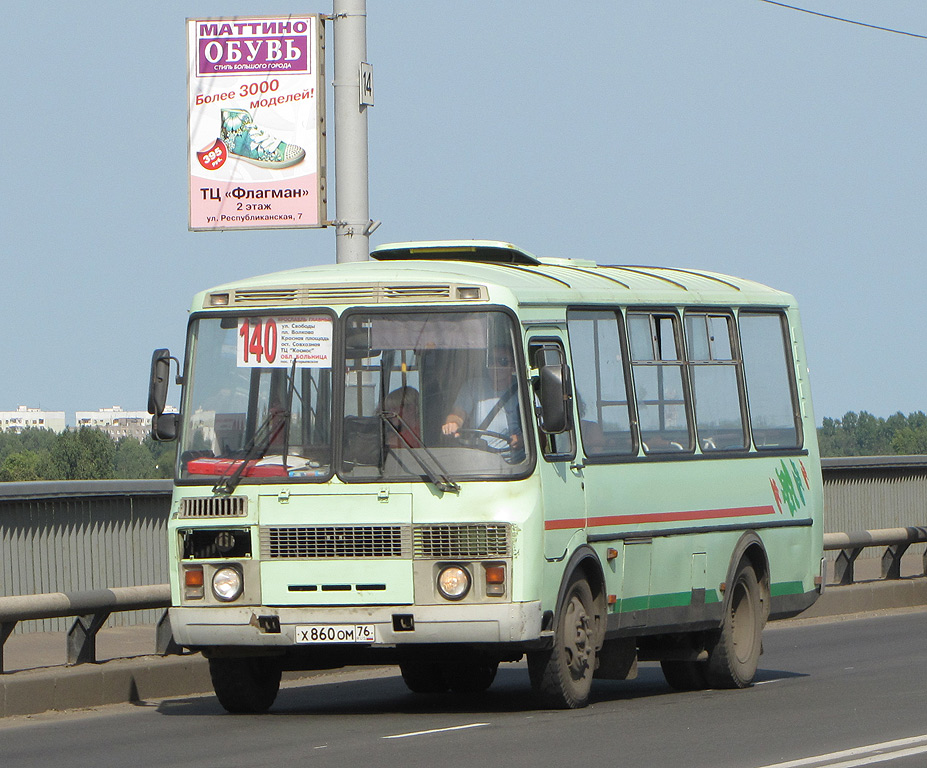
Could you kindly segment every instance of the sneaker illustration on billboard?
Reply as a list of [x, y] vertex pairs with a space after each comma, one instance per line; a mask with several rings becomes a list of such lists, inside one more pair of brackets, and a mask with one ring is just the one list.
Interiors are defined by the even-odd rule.
[[254, 122], [251, 115], [247, 110], [237, 109], [221, 109], [221, 129], [220, 138], [228, 149], [230, 157], [238, 158], [261, 168], [288, 168], [301, 162], [305, 156], [305, 150], [297, 145], [289, 144], [269, 135]]

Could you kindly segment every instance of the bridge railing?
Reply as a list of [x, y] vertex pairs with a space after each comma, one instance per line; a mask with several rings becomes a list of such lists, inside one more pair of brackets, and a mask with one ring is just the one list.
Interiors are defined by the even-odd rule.
[[[902, 558], [912, 544], [927, 542], [927, 528], [918, 526], [903, 527], [850, 533], [828, 533], [824, 535], [824, 551], [839, 551], [834, 566], [834, 576], [836, 584], [845, 585], [855, 583], [854, 565], [857, 558], [868, 547], [885, 547], [882, 557], [881, 570], [881, 577], [888, 580], [901, 578], [901, 564]], [[927, 576], [927, 550], [922, 558], [922, 575]]]
[[[68, 631], [68, 663], [95, 660], [95, 635], [104, 624], [156, 624], [159, 628], [158, 649], [170, 648], [170, 636], [163, 609], [169, 604], [166, 522], [169, 513], [172, 483], [168, 480], [72, 481], [0, 484], [0, 672], [3, 642], [14, 632]], [[853, 583], [856, 559], [868, 557], [867, 549], [882, 546], [882, 578], [899, 579], [901, 558], [913, 544], [927, 542], [927, 528], [917, 525], [927, 521], [927, 456], [855, 457], [823, 460], [825, 530], [859, 532], [825, 534], [825, 550], [838, 553], [834, 565], [836, 583]], [[923, 569], [927, 576], [927, 551]], [[77, 617], [70, 625], [62, 622]]]
[[[165, 608], [171, 604], [169, 584], [142, 587], [117, 588], [70, 594], [60, 593], [0, 597], [0, 673], [4, 673], [3, 660], [3, 645], [20, 620], [77, 617], [67, 634], [67, 657], [69, 666], [96, 661], [96, 635], [113, 612]], [[855, 560], [866, 547], [886, 547], [882, 560], [882, 579], [901, 579], [901, 558], [912, 543], [927, 542], [927, 527], [910, 527], [848, 533], [830, 533], [824, 535], [824, 550], [839, 552], [835, 565], [835, 578], [840, 585], [853, 584]], [[162, 655], [181, 652], [171, 635], [168, 615], [165, 610], [156, 626], [156, 652]], [[924, 575], [927, 576], [927, 553], [923, 557]]]
[[20, 621], [43, 619], [76, 617], [66, 635], [68, 666], [96, 661], [96, 636], [112, 613], [157, 609], [162, 609], [161, 617], [156, 625], [156, 653], [163, 655], [179, 653], [180, 649], [173, 639], [166, 609], [170, 606], [170, 589], [168, 584], [147, 586], [105, 589], [71, 593], [49, 593], [0, 597], [0, 673], [5, 672], [3, 653], [4, 644]]

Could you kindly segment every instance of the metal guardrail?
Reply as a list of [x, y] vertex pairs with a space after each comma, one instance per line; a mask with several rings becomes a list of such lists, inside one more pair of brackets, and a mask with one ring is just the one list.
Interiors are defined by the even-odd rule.
[[[0, 597], [0, 673], [4, 673], [3, 660], [3, 646], [18, 621], [75, 616], [76, 620], [67, 634], [67, 657], [69, 666], [96, 661], [96, 635], [112, 612], [164, 608], [170, 605], [169, 584], [140, 587], [117, 588], [67, 594], [61, 593]], [[882, 561], [882, 579], [900, 579], [901, 558], [912, 544], [927, 541], [927, 527], [912, 527], [824, 534], [824, 551], [840, 551], [835, 564], [835, 577], [839, 585], [853, 584], [854, 578], [854, 562], [866, 547], [886, 546]], [[166, 609], [156, 627], [156, 652], [165, 655], [180, 653], [181, 649], [173, 640]], [[924, 575], [927, 576], [927, 552], [924, 553]]]
[[[72, 593], [162, 584], [169, 578], [166, 526], [170, 510], [172, 480], [100, 480], [95, 481], [49, 481], [0, 483], [0, 597], [54, 593]], [[68, 631], [70, 624], [63, 616], [44, 619], [23, 620], [16, 627], [16, 634]], [[157, 623], [159, 616], [157, 609], [113, 613], [108, 621], [110, 626]]]
[[[170, 606], [170, 587], [165, 585], [115, 588], [71, 593], [51, 593], [0, 597], [0, 675], [4, 672], [3, 647], [19, 621], [52, 618], [77, 617], [67, 633], [67, 664], [74, 665], [96, 661], [96, 635], [113, 612], [166, 608]], [[156, 625], [156, 652], [161, 655], [179, 654], [181, 650], [173, 639], [166, 609]]]
[[[168, 585], [136, 586], [166, 579], [166, 538], [164, 530], [172, 485], [171, 480], [138, 480], [134, 481], [73, 481], [22, 483], [0, 483], [0, 564], [4, 564], [0, 582], [0, 674], [3, 670], [3, 645], [15, 628], [20, 632], [38, 631], [40, 621], [46, 631], [56, 631], [55, 623], [70, 617], [77, 617], [68, 632], [68, 664], [95, 661], [97, 632], [111, 615], [114, 623], [151, 623], [156, 618], [145, 609], [165, 609], [169, 604]], [[927, 456], [836, 457], [823, 460], [826, 527], [850, 530], [882, 525], [878, 530], [824, 534], [825, 550], [838, 552], [834, 567], [837, 584], [853, 584], [855, 561], [866, 548], [883, 546], [882, 579], [899, 579], [901, 558], [912, 544], [927, 542], [927, 527], [898, 527], [927, 514]], [[156, 646], [159, 653], [175, 652], [165, 612], [157, 622]], [[925, 550], [923, 574], [927, 575], [927, 554]]]
[[[857, 558], [866, 547], [885, 546], [886, 548], [882, 556], [882, 579], [888, 580], [901, 578], [901, 560], [908, 548], [913, 544], [927, 541], [927, 527], [911, 527], [883, 529], [850, 533], [830, 533], [824, 535], [824, 551], [839, 551], [834, 567], [836, 581], [840, 586], [854, 583], [854, 565]], [[923, 575], [927, 576], [927, 550], [923, 556]]]

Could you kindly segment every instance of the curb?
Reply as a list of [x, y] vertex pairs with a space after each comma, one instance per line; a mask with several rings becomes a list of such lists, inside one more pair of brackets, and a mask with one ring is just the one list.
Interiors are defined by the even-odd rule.
[[145, 656], [70, 667], [61, 666], [15, 672], [0, 676], [0, 717], [36, 714], [51, 710], [57, 711], [122, 703], [135, 703], [149, 699], [212, 691], [207, 662], [199, 654], [179, 657]]
[[927, 607], [927, 578], [908, 578], [896, 580], [863, 582], [845, 586], [828, 586], [815, 604], [795, 618], [800, 619], [819, 618], [876, 611], [908, 608]]
[[[152, 699], [210, 693], [212, 688], [207, 661], [199, 653], [180, 656], [141, 656], [75, 666], [58, 666], [0, 674], [0, 717], [35, 715], [43, 712], [86, 708], [113, 704], [136, 703]], [[828, 588], [813, 606], [794, 619], [800, 620], [896, 609], [927, 607], [927, 577], [892, 581], [878, 581]], [[301, 679], [330, 674], [331, 670], [285, 673], [284, 679]]]

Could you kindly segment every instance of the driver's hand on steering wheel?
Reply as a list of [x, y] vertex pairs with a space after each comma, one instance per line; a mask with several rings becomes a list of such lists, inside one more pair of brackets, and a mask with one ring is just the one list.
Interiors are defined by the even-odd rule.
[[462, 421], [456, 416], [452, 414], [447, 418], [446, 422], [442, 427], [442, 433], [445, 435], [454, 436], [458, 436], [459, 429], [462, 425]]

